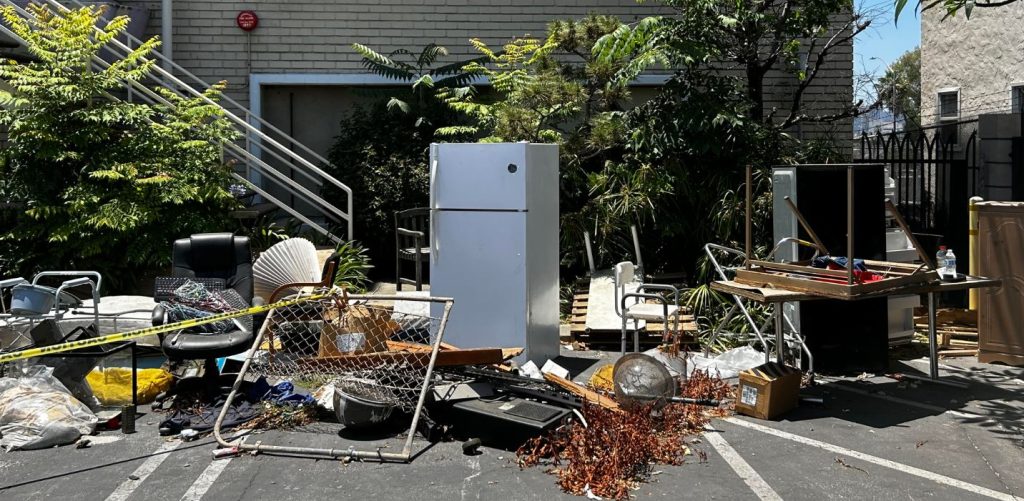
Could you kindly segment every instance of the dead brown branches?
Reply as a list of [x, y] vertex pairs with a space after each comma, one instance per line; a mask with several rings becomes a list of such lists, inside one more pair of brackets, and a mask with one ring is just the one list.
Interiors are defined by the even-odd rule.
[[[630, 490], [649, 476], [653, 465], [658, 464], [681, 465], [689, 451], [684, 437], [701, 432], [710, 418], [726, 411], [685, 404], [670, 404], [655, 412], [651, 406], [642, 406], [626, 412], [616, 412], [588, 404], [582, 409], [587, 425], [575, 421], [546, 436], [530, 440], [517, 451], [520, 467], [530, 467], [549, 460], [553, 466], [549, 471], [557, 476], [559, 486], [567, 492], [582, 496], [588, 488], [594, 495], [618, 499], [628, 499]], [[685, 397], [723, 399], [730, 395], [730, 387], [718, 378], [696, 370], [688, 382], [681, 387], [681, 394]]]

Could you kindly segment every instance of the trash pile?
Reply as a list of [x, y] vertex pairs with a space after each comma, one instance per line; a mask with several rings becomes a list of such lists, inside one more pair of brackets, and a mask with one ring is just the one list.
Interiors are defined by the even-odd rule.
[[[69, 380], [90, 387], [89, 397], [108, 405], [121, 405], [133, 411], [122, 419], [134, 423], [134, 405], [152, 399], [160, 418], [159, 433], [188, 441], [213, 433], [219, 445], [214, 457], [251, 452], [288, 453], [345, 460], [412, 461], [414, 437], [423, 436], [430, 442], [462, 440], [464, 453], [473, 455], [481, 445], [516, 452], [520, 468], [546, 465], [564, 491], [577, 495], [623, 499], [654, 472], [655, 465], [679, 465], [689, 456], [704, 459], [704, 452], [690, 449], [710, 419], [744, 408], [749, 415], [773, 416], [794, 406], [800, 373], [762, 365], [765, 355], [745, 346], [711, 358], [682, 352], [672, 344], [618, 358], [615, 364], [598, 368], [584, 385], [554, 360], [526, 361], [522, 347], [462, 348], [444, 343], [444, 321], [453, 304], [449, 299], [388, 296], [350, 296], [331, 288], [273, 307], [254, 332], [245, 355], [176, 368], [174, 376], [161, 370], [137, 373], [138, 401], [131, 402], [132, 372], [118, 368], [74, 373]], [[9, 448], [34, 448], [71, 443], [107, 422], [73, 395], [51, 367], [38, 367], [35, 373], [0, 379], [0, 445]], [[187, 283], [164, 308], [193, 319], [236, 307], [222, 294]], [[240, 428], [256, 431], [296, 429], [328, 434], [309, 448], [289, 439], [279, 446], [256, 440], [229, 443], [221, 431]], [[403, 438], [402, 450], [380, 448], [381, 431]], [[741, 392], [726, 381], [738, 376]]]
[[[543, 464], [552, 464], [548, 472], [557, 476], [559, 486], [568, 493], [625, 500], [638, 483], [649, 477], [656, 464], [678, 465], [683, 463], [685, 456], [693, 454], [686, 440], [688, 436], [702, 432], [710, 418], [727, 414], [728, 409], [681, 403], [669, 403], [661, 407], [656, 401], [625, 409], [616, 410], [588, 403], [582, 409], [583, 420], [574, 420], [546, 435], [531, 439], [517, 451], [521, 468]], [[724, 400], [731, 394], [731, 387], [719, 378], [697, 369], [679, 388], [686, 398]], [[697, 451], [697, 457], [703, 457], [703, 452]]]
[[0, 444], [6, 451], [40, 449], [76, 442], [81, 436], [91, 434], [99, 421], [96, 415], [84, 404], [74, 397], [71, 393], [53, 374], [53, 368], [35, 365], [26, 367], [18, 377], [0, 377]]

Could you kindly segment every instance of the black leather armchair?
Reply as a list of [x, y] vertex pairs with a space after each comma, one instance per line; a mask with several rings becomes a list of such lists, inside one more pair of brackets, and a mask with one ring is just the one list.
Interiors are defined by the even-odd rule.
[[[196, 279], [223, 279], [225, 289], [233, 289], [248, 304], [256, 305], [263, 303], [262, 299], [253, 295], [252, 257], [248, 237], [236, 236], [230, 233], [209, 233], [176, 240], [173, 245], [172, 258], [172, 276]], [[218, 334], [187, 332], [166, 334], [161, 337], [161, 346], [166, 356], [173, 361], [204, 359], [204, 378], [209, 382], [217, 380], [219, 375], [215, 359], [246, 351], [252, 344], [255, 332], [261, 325], [260, 318], [254, 318], [251, 330], [247, 331], [240, 328]], [[166, 314], [159, 305], [154, 312], [154, 326], [166, 322]]]

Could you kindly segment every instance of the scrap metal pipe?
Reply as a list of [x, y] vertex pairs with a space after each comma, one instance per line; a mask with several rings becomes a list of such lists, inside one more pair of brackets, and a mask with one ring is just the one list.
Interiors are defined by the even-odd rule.
[[747, 270], [751, 270], [752, 236], [752, 172], [753, 169], [751, 165], [747, 165], [746, 169], [745, 222], [745, 266]]

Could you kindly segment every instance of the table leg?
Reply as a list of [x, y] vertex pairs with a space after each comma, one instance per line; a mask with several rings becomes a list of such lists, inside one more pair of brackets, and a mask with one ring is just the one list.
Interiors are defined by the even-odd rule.
[[929, 375], [931, 379], [938, 379], [939, 375], [938, 368], [938, 361], [937, 320], [935, 297], [935, 293], [933, 292], [928, 294], [928, 312], [929, 324], [928, 328], [929, 350]]
[[784, 346], [783, 323], [783, 308], [784, 303], [776, 303], [774, 307], [774, 316], [776, 345], [776, 357], [778, 363], [783, 364], [784, 362]]

